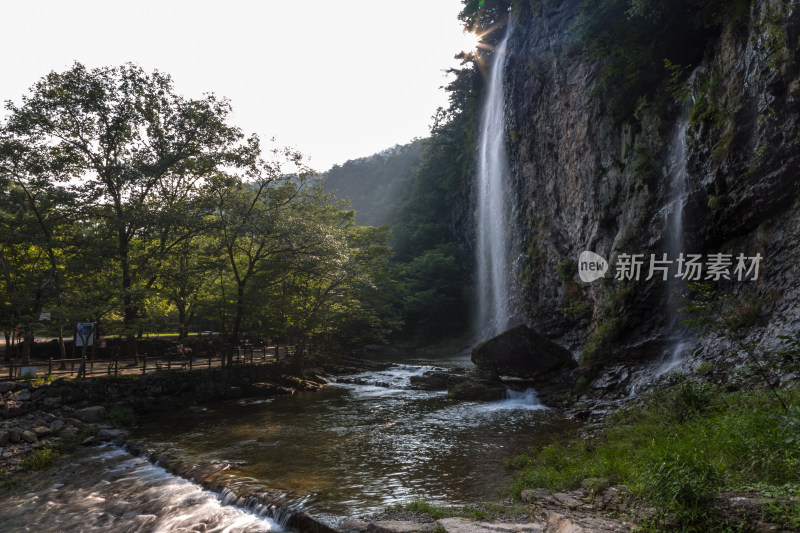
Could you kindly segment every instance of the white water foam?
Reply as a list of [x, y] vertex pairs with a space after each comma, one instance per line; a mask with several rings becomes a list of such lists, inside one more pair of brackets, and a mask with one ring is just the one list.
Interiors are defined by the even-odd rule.
[[529, 388], [523, 391], [517, 391], [510, 389], [505, 390], [505, 398], [502, 400], [485, 404], [485, 409], [490, 411], [511, 410], [528, 410], [535, 411], [548, 409], [545, 405], [541, 403], [534, 388]]
[[255, 533], [281, 531], [282, 527], [268, 515], [271, 510], [260, 505], [249, 510], [229, 505], [224, 494], [216, 494], [151, 464], [144, 458], [132, 457], [122, 449], [112, 447], [99, 450], [97, 454], [83, 459], [74, 465], [75, 471], [66, 481], [31, 489], [26, 493], [4, 500], [4, 513], [0, 519], [0, 531], [58, 531], [77, 530], [90, 533], [151, 531], [149, 532], [203, 531], [210, 533]]

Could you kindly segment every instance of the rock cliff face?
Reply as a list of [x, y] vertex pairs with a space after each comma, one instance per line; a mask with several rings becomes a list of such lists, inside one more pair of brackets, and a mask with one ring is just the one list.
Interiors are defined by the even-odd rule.
[[[721, 289], [749, 306], [751, 338], [770, 342], [780, 334], [796, 334], [800, 328], [800, 215], [798, 200], [800, 188], [800, 63], [796, 44], [800, 33], [800, 13], [795, 6], [773, 0], [753, 0], [747, 23], [725, 26], [694, 74], [691, 97], [683, 109], [675, 103], [660, 113], [643, 104], [635, 118], [617, 119], [606, 109], [609, 89], [601, 87], [601, 62], [592, 61], [571, 30], [579, 17], [581, 0], [532, 2], [515, 10], [505, 74], [507, 90], [507, 138], [521, 216], [519, 222], [524, 239], [529, 322], [535, 329], [560, 342], [587, 362], [624, 358], [644, 359], [664, 350], [673, 320], [669, 285], [662, 281], [603, 281], [587, 284], [577, 278], [576, 261], [583, 250], [597, 252], [614, 264], [619, 253], [661, 254], [668, 250], [665, 228], [671, 187], [664, 169], [671, 129], [682, 114], [689, 123], [687, 135], [687, 197], [684, 220], [686, 253], [726, 253], [764, 256], [758, 281], [724, 283]], [[706, 339], [695, 352], [699, 356], [721, 347]]]

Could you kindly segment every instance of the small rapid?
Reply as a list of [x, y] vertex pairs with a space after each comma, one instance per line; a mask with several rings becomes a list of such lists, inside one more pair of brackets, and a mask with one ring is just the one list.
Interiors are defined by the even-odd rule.
[[534, 388], [528, 388], [522, 391], [510, 389], [506, 390], [504, 399], [498, 402], [493, 402], [486, 405], [489, 410], [512, 410], [516, 409], [537, 411], [548, 409], [545, 405], [541, 403]]
[[284, 527], [269, 515], [275, 510], [257, 505], [248, 510], [230, 504], [237, 500], [226, 493], [217, 494], [172, 474], [140, 457], [135, 457], [118, 447], [108, 445], [81, 451], [71, 463], [62, 467], [51, 468], [0, 500], [0, 531], [35, 531], [40, 533], [76, 530], [85, 533], [122, 533], [200, 531], [208, 533], [252, 533], [284, 531]]

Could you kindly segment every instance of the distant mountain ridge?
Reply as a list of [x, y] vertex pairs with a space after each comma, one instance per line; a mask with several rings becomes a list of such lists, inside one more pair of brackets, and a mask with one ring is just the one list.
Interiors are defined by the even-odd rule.
[[326, 189], [336, 193], [338, 198], [349, 200], [355, 212], [358, 225], [382, 226], [394, 223], [398, 209], [408, 196], [408, 192], [413, 182], [414, 169], [419, 164], [424, 144], [423, 139], [417, 139], [405, 145], [396, 145], [373, 155], [348, 161], [341, 165], [335, 165], [324, 174]]

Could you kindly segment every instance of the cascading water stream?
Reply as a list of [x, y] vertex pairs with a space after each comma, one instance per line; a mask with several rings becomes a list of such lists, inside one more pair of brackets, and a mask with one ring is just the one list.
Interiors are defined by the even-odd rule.
[[[672, 132], [668, 149], [665, 171], [670, 183], [670, 201], [665, 218], [665, 234], [669, 261], [676, 261], [681, 254], [686, 255], [684, 229], [684, 210], [688, 189], [687, 155], [686, 142], [689, 125], [687, 106], [685, 106]], [[671, 272], [668, 283], [668, 295], [667, 302], [669, 317], [668, 335], [670, 339], [670, 346], [663, 362], [658, 369], [658, 374], [663, 374], [674, 369], [683, 363], [686, 349], [690, 343], [690, 334], [680, 323], [679, 307], [680, 301], [680, 294], [685, 286], [685, 281], [675, 276], [676, 272]]]
[[633, 396], [644, 386], [663, 374], [679, 368], [685, 362], [687, 350], [693, 342], [693, 336], [688, 329], [680, 324], [680, 295], [685, 288], [685, 281], [676, 276], [677, 272], [674, 266], [681, 254], [686, 255], [684, 224], [685, 220], [684, 213], [688, 192], [687, 147], [687, 135], [689, 127], [688, 106], [683, 106], [681, 113], [671, 133], [663, 171], [668, 181], [669, 193], [668, 202], [664, 207], [664, 226], [665, 250], [668, 260], [673, 262], [673, 267], [668, 275], [666, 309], [668, 320], [666, 335], [667, 345], [660, 361], [655, 366], [644, 369], [632, 379], [629, 396]]
[[503, 73], [511, 24], [496, 51], [494, 61], [489, 73], [487, 96], [482, 114], [478, 150], [477, 197], [476, 224], [477, 228], [478, 307], [477, 318], [477, 329], [480, 336], [493, 336], [509, 327], [515, 316], [515, 282], [513, 254], [514, 242], [512, 227], [514, 227], [513, 206], [505, 140], [505, 116], [504, 111], [505, 97]]

